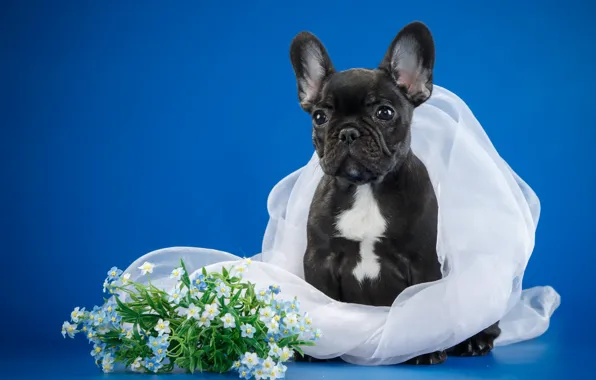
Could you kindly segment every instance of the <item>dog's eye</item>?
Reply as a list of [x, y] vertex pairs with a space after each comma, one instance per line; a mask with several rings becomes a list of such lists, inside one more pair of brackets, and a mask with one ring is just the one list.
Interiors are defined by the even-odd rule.
[[312, 117], [315, 124], [319, 126], [325, 124], [327, 121], [327, 117], [323, 111], [322, 111], [319, 110], [314, 112]]
[[389, 121], [393, 119], [395, 112], [390, 107], [386, 106], [381, 106], [377, 109], [376, 113], [376, 117], [381, 120], [385, 121]]

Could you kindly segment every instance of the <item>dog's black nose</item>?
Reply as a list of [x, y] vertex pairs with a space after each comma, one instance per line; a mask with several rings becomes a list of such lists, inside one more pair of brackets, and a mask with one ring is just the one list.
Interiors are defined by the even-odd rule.
[[351, 128], [346, 128], [340, 131], [339, 135], [340, 141], [344, 142], [342, 143], [350, 144], [360, 137], [360, 134], [357, 129], [353, 128], [349, 127]]

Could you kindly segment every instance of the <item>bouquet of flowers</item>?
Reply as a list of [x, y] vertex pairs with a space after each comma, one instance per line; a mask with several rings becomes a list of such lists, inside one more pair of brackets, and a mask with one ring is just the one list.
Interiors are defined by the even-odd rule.
[[[147, 261], [139, 268], [149, 281], [145, 284], [130, 281], [130, 275], [115, 267], [109, 270], [103, 289], [113, 295], [101, 307], [95, 306], [92, 310], [76, 307], [71, 314], [71, 321], [63, 323], [61, 335], [73, 338], [78, 333], [83, 334], [93, 346], [91, 353], [96, 363], [105, 372], [112, 372], [117, 362], [137, 372], [166, 373], [178, 368], [191, 372], [206, 371], [222, 373], [235, 370], [242, 379], [284, 379], [287, 368], [284, 363], [292, 359], [295, 352], [303, 356], [300, 346], [311, 346], [322, 334], [312, 326], [312, 321], [307, 314], [300, 314], [298, 299], [285, 301], [278, 296], [280, 289], [275, 285], [256, 291], [254, 284], [244, 281], [242, 275], [252, 263], [248, 258], [238, 266], [210, 273], [204, 269], [190, 277], [181, 259], [180, 267], [173, 270], [170, 277], [176, 279], [176, 285], [169, 293], [152, 285], [149, 279], [155, 265]], [[122, 300], [119, 295], [127, 294], [126, 301]]]

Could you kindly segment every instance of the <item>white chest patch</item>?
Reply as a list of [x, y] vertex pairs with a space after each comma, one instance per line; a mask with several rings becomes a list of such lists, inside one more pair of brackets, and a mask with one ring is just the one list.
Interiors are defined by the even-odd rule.
[[365, 278], [374, 279], [378, 277], [380, 272], [380, 265], [374, 251], [375, 242], [382, 237], [386, 230], [386, 221], [381, 213], [376, 200], [373, 195], [371, 187], [367, 184], [358, 187], [355, 193], [355, 199], [351, 208], [342, 212], [338, 217], [336, 223], [336, 227], [341, 237], [360, 242], [360, 253], [361, 259], [355, 268], [353, 272], [358, 281], [362, 282]]

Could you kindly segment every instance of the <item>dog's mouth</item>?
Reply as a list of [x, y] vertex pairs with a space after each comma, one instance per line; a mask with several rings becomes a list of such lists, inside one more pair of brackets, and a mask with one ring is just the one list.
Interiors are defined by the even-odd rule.
[[376, 180], [377, 176], [351, 155], [347, 155], [337, 168], [336, 173], [333, 175], [336, 177], [357, 185], [368, 183]]

